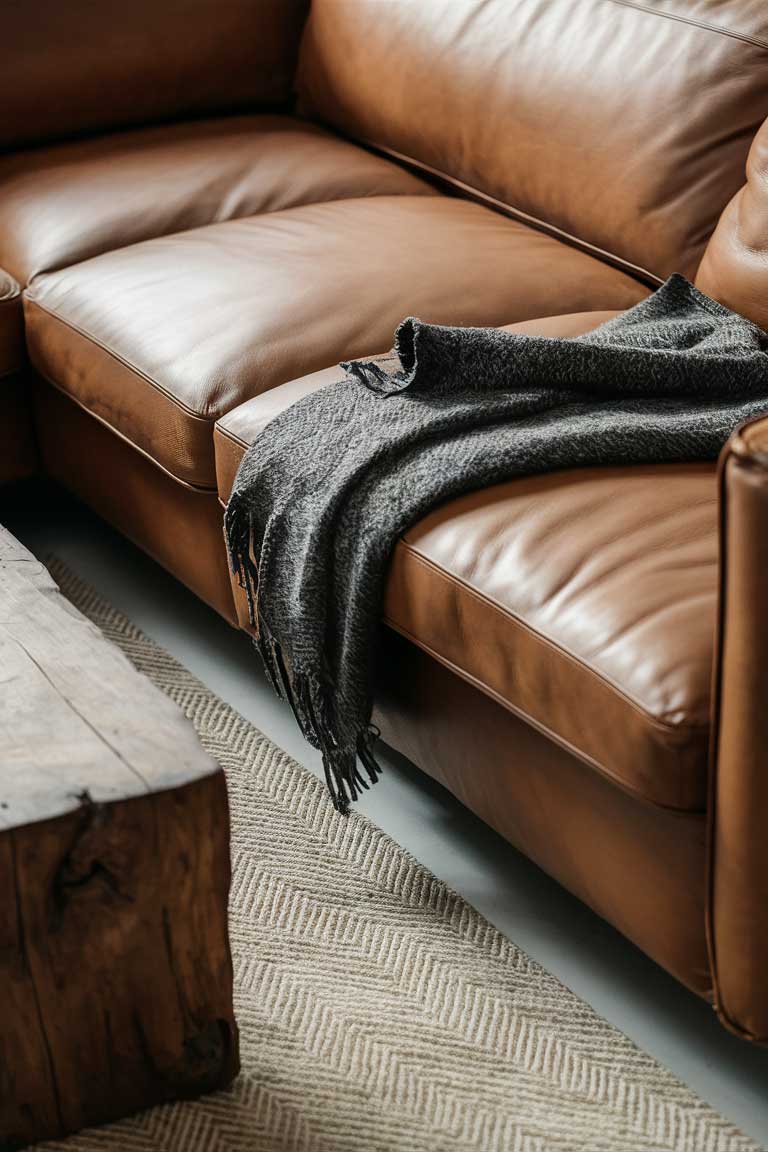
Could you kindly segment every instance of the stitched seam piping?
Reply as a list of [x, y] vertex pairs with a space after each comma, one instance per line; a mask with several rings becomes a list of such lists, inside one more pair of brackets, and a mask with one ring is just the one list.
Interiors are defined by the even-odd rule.
[[228, 439], [233, 443], [247, 451], [251, 445], [236, 434], [231, 432], [221, 424], [217, 422], [214, 428], [214, 435], [218, 434]]
[[39, 368], [35, 365], [35, 370], [43, 380], [87, 415], [91, 417], [122, 441], [133, 449], [168, 477], [186, 489], [202, 495], [217, 494], [217, 486], [198, 485], [186, 480], [172, 472], [147, 451], [102, 416], [88, 407]]
[[383, 619], [387, 626], [405, 638], [460, 678], [493, 700], [507, 711], [526, 723], [635, 799], [657, 808], [684, 816], [702, 815], [706, 810], [701, 807], [680, 806], [651, 798], [634, 785], [615, 774], [608, 768], [517, 706], [511, 703], [492, 688], [436, 651], [401, 625], [395, 622], [385, 615]]
[[[217, 436], [227, 439], [233, 447], [242, 449], [242, 454], [238, 463], [238, 468], [243, 456], [250, 446], [238, 437], [230, 433], [217, 424], [214, 427], [213, 439], [214, 443], [214, 458], [217, 480], [217, 489], [220, 501], [226, 507], [226, 501], [222, 496], [219, 484], [219, 456], [216, 451]], [[227, 501], [232, 489], [232, 485], [230, 485]]]
[[611, 677], [587, 664], [584, 660], [561, 644], [534, 628], [504, 605], [473, 587], [463, 579], [437, 565], [406, 540], [401, 538], [401, 543], [413, 558], [445, 581], [459, 586], [470, 596], [500, 612], [518, 627], [562, 656], [600, 682], [630, 705], [648, 725], [657, 729], [660, 734], [673, 735], [691, 734], [696, 735], [706, 734], [709, 729], [709, 722], [690, 724], [672, 724], [652, 715], [640, 702], [634, 699], [617, 683]]
[[715, 24], [676, 13], [666, 12], [648, 7], [637, 0], [607, 0], [609, 2], [641, 12], [696, 27], [764, 49], [768, 50], [768, 41]]
[[38, 298], [30, 295], [25, 291], [24, 298], [29, 304], [37, 308], [56, 322], [76, 333], [84, 339], [93, 344], [138, 378], [162, 395], [187, 416], [201, 423], [213, 424], [217, 418], [200, 414], [180, 400], [158, 382], [128, 361], [102, 341], [41, 303]]

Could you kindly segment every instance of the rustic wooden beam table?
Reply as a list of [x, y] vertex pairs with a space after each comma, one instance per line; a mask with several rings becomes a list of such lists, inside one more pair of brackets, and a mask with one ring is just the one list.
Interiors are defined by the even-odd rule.
[[0, 529], [0, 1150], [10, 1149], [100, 1123], [169, 1099], [192, 1096], [228, 1084], [238, 1071], [238, 1034], [232, 1006], [232, 968], [226, 925], [230, 870], [227, 794], [222, 772], [201, 747], [183, 714], [63, 598], [45, 568], [6, 531]]

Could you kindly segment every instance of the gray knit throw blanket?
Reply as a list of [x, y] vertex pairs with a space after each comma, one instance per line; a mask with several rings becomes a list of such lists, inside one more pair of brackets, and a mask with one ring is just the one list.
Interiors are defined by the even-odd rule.
[[400, 535], [421, 516], [449, 498], [518, 476], [574, 467], [714, 459], [737, 423], [768, 410], [768, 336], [745, 319], [703, 295], [684, 279], [675, 275], [647, 299], [589, 333], [569, 340], [519, 335], [496, 330], [434, 326], [410, 317], [397, 328], [395, 353], [374, 361], [343, 364], [347, 376], [294, 404], [266, 427], [243, 459], [225, 515], [232, 567], [246, 590], [259, 650], [276, 691], [287, 699], [307, 740], [321, 751], [333, 803], [342, 812], [378, 774], [373, 747], [378, 734], [371, 724], [373, 675], [381, 606], [389, 558]]

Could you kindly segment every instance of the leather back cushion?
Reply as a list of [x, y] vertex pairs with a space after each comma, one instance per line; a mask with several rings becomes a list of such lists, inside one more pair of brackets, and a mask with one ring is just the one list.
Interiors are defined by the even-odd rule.
[[107, 128], [285, 101], [291, 94], [296, 55], [308, 0], [121, 0], [1, 0], [0, 74], [2, 78], [2, 111], [0, 115], [0, 149]]
[[748, 159], [746, 183], [735, 195], [727, 206], [707, 247], [697, 275], [696, 284], [706, 293], [768, 330], [768, 120], [754, 139]]
[[660, 278], [678, 270], [692, 277], [720, 212], [741, 183], [750, 141], [768, 111], [768, 2], [762, 0], [352, 0], [313, 0], [299, 62], [300, 109], [388, 152], [395, 153], [499, 202], [504, 208]]

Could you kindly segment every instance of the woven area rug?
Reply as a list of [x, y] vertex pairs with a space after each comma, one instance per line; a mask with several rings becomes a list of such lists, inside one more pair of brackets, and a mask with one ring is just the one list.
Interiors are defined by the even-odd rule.
[[236, 1004], [241, 1031], [243, 1072], [231, 1091], [159, 1109], [43, 1147], [75, 1152], [430, 1152], [477, 1149], [483, 1152], [638, 1152], [643, 1149], [689, 1152], [751, 1152], [758, 1147], [521, 951], [372, 823], [354, 811], [347, 819], [333, 812], [322, 784], [218, 698], [173, 659], [56, 562], [50, 568], [65, 594], [151, 679], [178, 703], [228, 775], [233, 824], [231, 922]]

